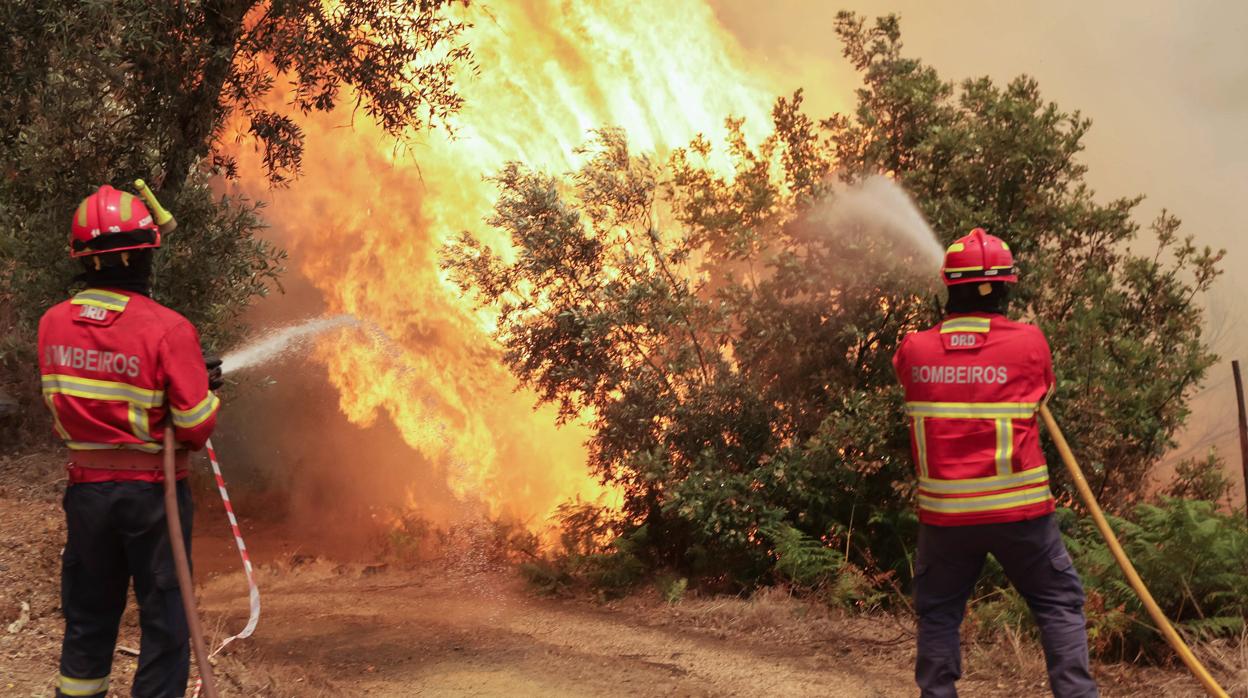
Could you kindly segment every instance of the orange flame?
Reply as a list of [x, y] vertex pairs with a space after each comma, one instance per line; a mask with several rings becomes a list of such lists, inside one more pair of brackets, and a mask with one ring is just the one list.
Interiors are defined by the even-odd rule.
[[[362, 116], [353, 122], [346, 110], [304, 121], [309, 146], [302, 176], [290, 189], [262, 195], [273, 202], [267, 218], [282, 231], [305, 276], [322, 292], [332, 313], [352, 313], [381, 329], [393, 344], [360, 331], [356, 337], [322, 342], [317, 351], [340, 395], [340, 408], [351, 421], [364, 426], [383, 416], [394, 422], [408, 445], [439, 466], [454, 493], [486, 502], [492, 511], [540, 524], [560, 502], [576, 496], [594, 500], [605, 491], [586, 471], [584, 444], [590, 433], [583, 424], [556, 428], [553, 408], [535, 408], [535, 394], [517, 388], [490, 337], [491, 315], [476, 312], [437, 268], [441, 244], [466, 229], [507, 253], [505, 239], [485, 225], [496, 191], [484, 178], [512, 159], [551, 173], [569, 171], [578, 163], [573, 150], [586, 141], [588, 130], [611, 124], [625, 129], [636, 152], [665, 153], [702, 133], [720, 136], [725, 116], [745, 116], [748, 136], [757, 141], [767, 127], [773, 91], [759, 74], [746, 68], [735, 41], [727, 35], [703, 0], [638, 3], [625, 0], [568, 3], [557, 0], [525, 0], [469, 10], [476, 25], [468, 37], [480, 66], [480, 74], [459, 77], [467, 105], [454, 119], [455, 138], [439, 133], [415, 134], [413, 147], [397, 146]], [[260, 182], [258, 163], [248, 156], [242, 162], [245, 181]]]

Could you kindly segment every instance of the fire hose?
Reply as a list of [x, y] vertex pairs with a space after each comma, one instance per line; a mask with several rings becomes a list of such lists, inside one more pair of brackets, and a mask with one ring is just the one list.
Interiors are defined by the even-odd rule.
[[[193, 693], [196, 698], [202, 693], [209, 698], [218, 697], [210, 659], [234, 640], [247, 638], [253, 633], [259, 620], [260, 606], [259, 591], [254, 579], [253, 568], [232, 507], [215, 451], [210, 440], [206, 445], [218, 490], [221, 496], [242, 561], [249, 588], [249, 619], [243, 630], [223, 641], [211, 655], [207, 653], [195, 599], [186, 547], [184, 542], [176, 495], [175, 448], [174, 428], [170, 420], [166, 425], [164, 444], [164, 489], [166, 516], [182, 603], [186, 617], [193, 651], [200, 674]], [[137, 179], [134, 184], [149, 207], [161, 233], [167, 235], [177, 228], [177, 219], [161, 205], [143, 179]]]
[[176, 446], [172, 422], [165, 427], [163, 460], [164, 474], [164, 493], [166, 516], [182, 603], [186, 617], [193, 651], [198, 666], [205, 695], [209, 698], [218, 698], [211, 665], [209, 661], [195, 601], [187, 553], [182, 531], [176, 493], [175, 455]]
[[1099, 505], [1059, 426], [1047, 406], [1042, 403], [1039, 412], [1069, 472], [1078, 492], [1126, 579], [1144, 605], [1149, 615], [1167, 641], [1209, 695], [1219, 698], [1230, 698], [1226, 692], [1208, 672], [1174, 628], [1159, 607], [1122, 548]]

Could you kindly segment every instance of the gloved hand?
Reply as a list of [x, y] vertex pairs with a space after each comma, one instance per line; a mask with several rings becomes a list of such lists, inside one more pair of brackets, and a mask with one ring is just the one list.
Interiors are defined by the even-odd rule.
[[209, 355], [205, 357], [205, 363], [208, 373], [209, 390], [215, 391], [221, 388], [225, 383], [222, 371], [222, 359], [214, 355]]

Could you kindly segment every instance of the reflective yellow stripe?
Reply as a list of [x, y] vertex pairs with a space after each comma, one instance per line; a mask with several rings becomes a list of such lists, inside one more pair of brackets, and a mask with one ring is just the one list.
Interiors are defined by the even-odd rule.
[[124, 311], [130, 298], [125, 295], [99, 289], [87, 289], [75, 295], [71, 301], [72, 305], [90, 305], [120, 312]]
[[915, 417], [914, 424], [916, 449], [918, 454], [918, 464], [920, 479], [925, 479], [929, 475], [928, 469], [926, 445], [925, 418], [921, 417]]
[[1038, 407], [1038, 403], [1014, 403], [1010, 402], [992, 403], [922, 402], [906, 402], [905, 407], [907, 415], [932, 418], [989, 419], [1025, 419], [1033, 417]]
[[89, 288], [80, 293], [89, 293], [104, 297], [123, 304], [128, 302], [131, 296], [124, 294], [97, 288]]
[[109, 684], [109, 676], [95, 679], [80, 679], [68, 677], [61, 674], [58, 681], [58, 688], [61, 693], [68, 696], [92, 696], [107, 691]]
[[1006, 475], [996, 475], [987, 477], [950, 480], [927, 478], [920, 478], [920, 491], [933, 494], [975, 494], [986, 493], [1028, 485], [1038, 485], [1048, 480], [1049, 472], [1046, 465], [1041, 467]]
[[964, 332], [969, 332], [986, 333], [990, 331], [991, 318], [957, 318], [944, 321], [941, 325], [941, 333]]
[[133, 434], [142, 441], [147, 442], [154, 442], [149, 430], [149, 416], [146, 408], [132, 403], [129, 408], [129, 418], [131, 425]]
[[56, 408], [53, 396], [45, 393], [44, 398], [53, 418], [54, 427], [59, 436], [65, 440], [69, 440], [71, 437], [65, 429], [59, 418], [59, 414]]
[[942, 498], [919, 494], [919, 508], [938, 513], [968, 513], [1010, 509], [1046, 501], [1052, 497], [1047, 483], [1032, 488], [999, 494], [961, 498]]
[[964, 243], [959, 242], [955, 242], [950, 245], [947, 249], [947, 253], [963, 252], [965, 249]]
[[161, 405], [164, 400], [164, 392], [142, 388], [125, 383], [84, 378], [59, 374], [51, 374], [42, 376], [42, 387], [44, 394], [61, 394], [90, 399], [122, 401], [149, 408]]
[[980, 266], [974, 266], [970, 267], [954, 268], [948, 268], [944, 269], [944, 273], [952, 273], [972, 271], [982, 271], [984, 267]]
[[219, 405], [219, 400], [210, 390], [208, 395], [196, 406], [188, 410], [171, 409], [174, 425], [180, 428], [192, 428], [201, 424], [213, 415]]
[[119, 201], [120, 207], [121, 219], [124, 221], [130, 219], [133, 214], [133, 206], [134, 196], [128, 193], [122, 192]]
[[996, 463], [998, 475], [1009, 475], [1013, 470], [1012, 464], [1013, 450], [1013, 419], [996, 419], [996, 428], [997, 443], [994, 458]]
[[67, 441], [66, 446], [72, 450], [133, 450], [148, 453], [159, 453], [162, 449], [161, 445], [157, 443], [125, 444], [103, 443], [99, 443], [76, 441]]

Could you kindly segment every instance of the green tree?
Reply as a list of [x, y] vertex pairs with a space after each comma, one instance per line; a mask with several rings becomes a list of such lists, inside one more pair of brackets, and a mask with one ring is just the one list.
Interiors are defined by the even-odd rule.
[[791, 529], [841, 551], [872, 572], [907, 574], [914, 524], [908, 433], [889, 359], [903, 335], [936, 322], [940, 308], [907, 270], [895, 243], [819, 217], [845, 183], [882, 173], [903, 184], [946, 242], [980, 225], [1011, 241], [1024, 269], [1013, 315], [1039, 323], [1051, 337], [1059, 377], [1056, 409], [1112, 510], [1139, 499], [1145, 478], [1186, 416], [1186, 398], [1213, 359], [1201, 341], [1198, 296], [1216, 276], [1219, 255], [1178, 236], [1178, 220], [1163, 212], [1151, 229], [1155, 253], [1141, 257], [1133, 215], [1140, 198], [1097, 203], [1077, 158], [1089, 121], [1042, 100], [1036, 82], [1023, 76], [1000, 88], [985, 78], [949, 83], [920, 61], [903, 56], [896, 17], [867, 22], [844, 12], [836, 25], [845, 53], [863, 77], [856, 110], [817, 122], [803, 113], [801, 93], [776, 101], [772, 135], [755, 148], [746, 143], [739, 120], [727, 120], [733, 172], [724, 177], [708, 165], [712, 147], [701, 137], [660, 165], [630, 152], [622, 132], [599, 130], [582, 167], [567, 177], [538, 173], [514, 162], [495, 178], [501, 192], [491, 224], [508, 234], [516, 255], [505, 257], [466, 234], [446, 250], [445, 264], [465, 290], [499, 313], [497, 337], [514, 372], [569, 419], [585, 416], [594, 424], [589, 464], [603, 480], [621, 485], [626, 493], [620, 533], [645, 526], [656, 562], [748, 583], [777, 572], [774, 531]]
[[465, 25], [453, 16], [454, 0], [344, 0], [332, 3], [309, 0], [206, 0], [170, 3], [135, 0], [86, 0], [70, 4], [17, 0], [0, 5], [0, 147], [0, 279], [0, 385], [30, 373], [34, 323], [45, 308], [63, 298], [77, 269], [65, 255], [68, 220], [78, 201], [103, 182], [127, 188], [135, 177], [146, 177], [181, 224], [158, 257], [157, 296], [195, 321], [211, 347], [237, 331], [237, 319], [252, 297], [263, 294], [278, 278], [284, 254], [257, 235], [263, 226], [256, 202], [211, 193], [211, 176], [234, 177], [236, 165], [228, 153], [239, 133], [259, 149], [271, 183], [280, 184], [297, 175], [305, 141], [296, 118], [346, 104], [363, 111], [395, 137], [443, 123], [462, 104], [453, 80], [457, 67], [471, 67], [472, 56], [460, 38]]
[[[838, 164], [855, 175], [881, 171], [893, 173], [919, 203], [935, 230], [950, 238], [978, 224], [1010, 241], [1024, 274], [1013, 304], [1016, 315], [1038, 323], [1049, 337], [1060, 379], [1055, 408], [1106, 506], [1119, 511], [1142, 496], [1148, 473], [1173, 442], [1173, 435], [1188, 414], [1187, 397], [1215, 359], [1201, 339], [1203, 311], [1197, 299], [1215, 279], [1223, 253], [1194, 246], [1194, 236], [1179, 236], [1180, 221], [1163, 209], [1150, 226], [1151, 239], [1140, 240], [1133, 215], [1143, 196], [1098, 203], [1084, 178], [1088, 168], [1077, 160], [1091, 121], [1043, 100], [1036, 81], [1024, 75], [999, 88], [987, 78], [965, 80], [958, 88], [939, 79], [934, 70], [902, 55], [898, 19], [883, 17], [868, 28], [863, 18], [841, 12], [837, 21], [846, 56], [865, 77], [854, 118], [839, 116], [827, 121]], [[1147, 248], [1151, 241], [1154, 253], [1141, 256], [1131, 250]]]

